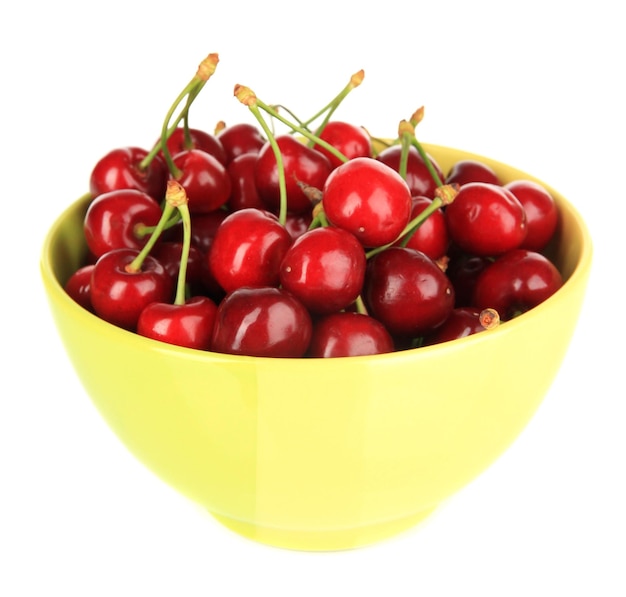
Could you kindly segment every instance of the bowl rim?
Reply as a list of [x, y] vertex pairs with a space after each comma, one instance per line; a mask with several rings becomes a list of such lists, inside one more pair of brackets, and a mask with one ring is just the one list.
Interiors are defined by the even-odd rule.
[[526, 178], [539, 183], [552, 193], [560, 209], [565, 209], [575, 224], [581, 239], [580, 255], [571, 273], [565, 280], [563, 286], [541, 304], [511, 320], [503, 322], [492, 330], [437, 344], [373, 355], [350, 356], [329, 358], [315, 357], [270, 357], [228, 354], [179, 346], [148, 338], [106, 322], [74, 301], [66, 292], [62, 284], [55, 274], [51, 256], [51, 247], [64, 221], [82, 205], [88, 205], [90, 194], [86, 193], [68, 205], [58, 214], [45, 235], [40, 254], [40, 273], [49, 301], [60, 301], [59, 305], [74, 312], [79, 320], [92, 327], [100, 334], [119, 336], [128, 342], [137, 343], [137, 347], [181, 357], [216, 363], [249, 364], [280, 361], [281, 366], [291, 366], [295, 363], [302, 367], [305, 362], [317, 367], [322, 362], [330, 366], [337, 363], [355, 362], [382, 363], [432, 357], [438, 354], [491, 340], [492, 336], [499, 336], [511, 332], [530, 318], [548, 308], [562, 295], [583, 281], [590, 271], [593, 253], [593, 245], [589, 229], [581, 214], [571, 202], [550, 185], [538, 178], [515, 167], [490, 157], [454, 147], [429, 143], [421, 143], [426, 151], [436, 153], [441, 151], [456, 154], [466, 159], [474, 159], [523, 172]]

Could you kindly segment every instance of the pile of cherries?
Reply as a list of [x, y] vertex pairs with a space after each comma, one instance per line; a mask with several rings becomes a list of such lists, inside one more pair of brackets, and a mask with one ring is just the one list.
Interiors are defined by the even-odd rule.
[[557, 228], [558, 208], [550, 192], [535, 182], [523, 179], [503, 184], [490, 166], [477, 160], [463, 159], [445, 173], [415, 138], [415, 128], [423, 116], [422, 108], [399, 124], [397, 139], [375, 140], [363, 127], [333, 117], [337, 106], [364, 78], [360, 70], [326, 107], [309, 120], [298, 120], [290, 111], [263, 103], [249, 88], [237, 84], [233, 93], [256, 119], [256, 123], [218, 124], [213, 132], [189, 126], [189, 108], [218, 65], [218, 54], [210, 54], [173, 104], [151, 149], [128, 147], [114, 149], [97, 161], [91, 173], [84, 232], [88, 253], [85, 263], [69, 279], [64, 288], [74, 300], [107, 322], [138, 334], [179, 346], [224, 353], [268, 357], [334, 357], [378, 354], [439, 343], [484, 331], [524, 313], [552, 295], [563, 283], [560, 273], [544, 253]]

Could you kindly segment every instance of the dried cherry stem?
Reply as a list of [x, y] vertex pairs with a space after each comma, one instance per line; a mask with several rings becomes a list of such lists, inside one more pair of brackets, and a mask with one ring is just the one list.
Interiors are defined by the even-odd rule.
[[279, 212], [278, 216], [280, 224], [285, 225], [287, 213], [287, 196], [284, 163], [282, 158], [282, 154], [274, 136], [273, 132], [263, 117], [259, 108], [259, 101], [255, 93], [248, 87], [236, 83], [234, 90], [234, 95], [243, 105], [247, 106], [250, 111], [259, 123], [265, 134], [272, 149], [277, 163], [279, 190]]
[[[163, 122], [160, 139], [140, 164], [140, 168], [146, 168], [161, 150], [171, 175], [175, 178], [180, 177], [180, 172], [173, 162], [171, 154], [167, 146], [167, 141], [182, 120], [185, 128], [185, 142], [190, 144], [188, 114], [192, 104], [204, 86], [214, 73], [219, 61], [219, 54], [211, 53], [201, 62], [194, 76], [180, 93], [170, 107]], [[176, 111], [186, 99], [185, 105], [174, 118]]]
[[487, 330], [493, 329], [499, 325], [501, 321], [499, 314], [496, 309], [490, 308], [486, 308], [480, 312], [479, 317], [480, 324]]

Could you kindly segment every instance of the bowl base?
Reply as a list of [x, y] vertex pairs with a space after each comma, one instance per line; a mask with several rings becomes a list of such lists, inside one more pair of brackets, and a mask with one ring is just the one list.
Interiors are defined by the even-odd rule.
[[257, 525], [211, 512], [212, 516], [225, 527], [248, 539], [271, 546], [286, 549], [304, 551], [336, 551], [353, 549], [373, 544], [392, 537], [415, 526], [433, 513], [437, 506], [409, 516], [380, 523], [352, 528], [316, 531], [283, 529]]

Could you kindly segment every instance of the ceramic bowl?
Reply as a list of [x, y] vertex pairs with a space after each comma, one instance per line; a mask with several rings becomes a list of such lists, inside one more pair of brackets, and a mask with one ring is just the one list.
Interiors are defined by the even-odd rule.
[[[200, 504], [229, 529], [258, 542], [298, 550], [338, 550], [368, 545], [412, 527], [488, 468], [511, 445], [535, 413], [560, 368], [579, 315], [590, 270], [592, 249], [587, 227], [573, 206], [548, 184], [538, 180], [552, 192], [560, 208], [558, 235], [550, 253], [567, 281], [561, 289], [538, 307], [488, 332], [442, 344], [383, 355], [329, 359], [278, 359], [224, 355], [176, 347], [148, 339], [104, 322], [74, 302], [62, 289], [66, 280], [87, 254], [81, 228], [87, 204], [85, 198], [69, 206], [51, 226], [41, 253], [41, 272], [52, 315], [70, 360], [87, 393], [107, 423], [136, 458], [183, 495]], [[460, 158], [480, 159], [491, 165], [504, 182], [518, 178], [537, 179], [510, 166], [468, 152], [434, 145], [424, 146], [446, 172]]]

